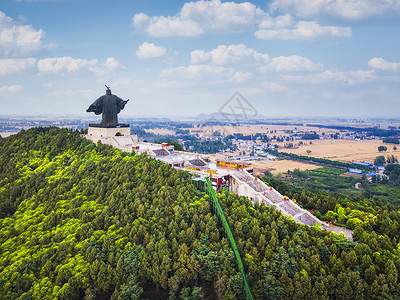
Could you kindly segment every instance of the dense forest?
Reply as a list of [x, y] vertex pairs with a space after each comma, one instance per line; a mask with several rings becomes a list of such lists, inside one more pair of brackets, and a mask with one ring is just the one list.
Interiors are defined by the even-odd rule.
[[[234, 255], [216, 217], [212, 215], [207, 195], [195, 188], [188, 173], [176, 171], [159, 161], [140, 155], [123, 152], [101, 144], [96, 145], [80, 137], [78, 132], [54, 128], [35, 128], [0, 140], [0, 299], [243, 299], [242, 281], [237, 269]], [[248, 199], [223, 191], [217, 195], [238, 246], [255, 299], [395, 299], [400, 297], [398, 274], [400, 265], [399, 214], [394, 207], [374, 204], [373, 199], [351, 203], [352, 198], [341, 204], [346, 216], [348, 209], [361, 203], [364, 210], [370, 209], [376, 218], [369, 226], [356, 225], [355, 242], [349, 242], [342, 236], [299, 224], [266, 206], [253, 205]], [[303, 204], [307, 206], [308, 197], [327, 210], [335, 208], [338, 202], [330, 203], [314, 194], [309, 194]]]
[[[94, 144], [80, 137], [78, 133], [54, 128], [48, 129], [36, 128], [16, 135], [1, 141], [0, 176], [1, 229], [0, 234], [0, 294], [2, 299], [84, 299], [157, 299], [174, 298], [180, 295], [189, 299], [221, 297], [234, 298], [242, 291], [235, 289], [237, 271], [233, 255], [228, 245], [221, 240], [216, 218], [211, 214], [208, 202], [193, 186], [187, 173], [179, 172], [160, 162], [143, 156], [127, 154], [107, 146]], [[226, 278], [217, 284], [224, 286], [224, 290], [216, 288], [218, 278]]]

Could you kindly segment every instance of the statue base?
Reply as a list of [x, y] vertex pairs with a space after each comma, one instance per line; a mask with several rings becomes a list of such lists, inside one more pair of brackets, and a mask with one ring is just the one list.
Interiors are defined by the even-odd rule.
[[100, 124], [89, 124], [89, 127], [104, 128], [121, 128], [130, 127], [130, 125], [128, 124], [119, 124], [116, 126], [104, 126]]
[[137, 135], [130, 133], [130, 128], [129, 124], [121, 124], [114, 127], [103, 127], [97, 124], [89, 124], [88, 133], [85, 137], [95, 143], [99, 141], [104, 144], [107, 144], [122, 150], [125, 151], [132, 151], [132, 147], [136, 146], [138, 140]]

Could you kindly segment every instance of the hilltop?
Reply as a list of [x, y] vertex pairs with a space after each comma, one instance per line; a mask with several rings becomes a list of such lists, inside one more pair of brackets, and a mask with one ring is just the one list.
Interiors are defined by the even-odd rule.
[[[212, 215], [207, 196], [195, 188], [188, 173], [176, 171], [159, 161], [139, 155], [125, 153], [101, 144], [96, 145], [84, 139], [75, 131], [53, 128], [34, 128], [0, 140], [0, 298], [11, 299], [167, 299], [243, 299], [242, 283], [233, 254], [216, 217]], [[223, 191], [217, 195], [235, 239], [246, 270], [251, 289], [256, 299], [344, 299], [390, 297], [399, 297], [398, 273], [400, 262], [397, 246], [398, 234], [398, 215], [393, 211], [382, 212], [381, 221], [386, 220], [387, 226], [381, 225], [379, 235], [371, 229], [356, 228], [355, 237], [358, 243], [349, 242], [344, 237], [297, 223], [269, 207], [254, 205], [248, 199]]]
[[[207, 202], [193, 186], [186, 173], [179, 173], [158, 161], [137, 155], [132, 156], [100, 144], [96, 147], [93, 143], [81, 138], [78, 132], [49, 128], [35, 128], [1, 141], [0, 175], [1, 189], [1, 275], [1, 298], [13, 298], [23, 295], [23, 299], [35, 298], [52, 299], [56, 298], [87, 299], [127, 298], [142, 295], [151, 298], [155, 298], [151, 291], [156, 291], [160, 299], [168, 297], [167, 289], [178, 292], [182, 289], [191, 294], [201, 293], [213, 297], [213, 283], [224, 272], [229, 278], [236, 275], [235, 263], [221, 264], [233, 255], [228, 246], [221, 243], [218, 227]], [[207, 258], [216, 257], [211, 275], [205, 267]], [[230, 288], [225, 294], [233, 293]]]

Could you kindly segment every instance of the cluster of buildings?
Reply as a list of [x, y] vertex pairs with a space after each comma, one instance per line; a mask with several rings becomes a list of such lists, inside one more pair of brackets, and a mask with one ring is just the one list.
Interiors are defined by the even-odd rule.
[[[278, 145], [274, 144], [270, 144], [262, 143], [250, 140], [244, 140], [236, 139], [232, 141], [235, 151], [230, 150], [226, 150], [223, 152], [230, 152], [232, 153], [236, 151], [239, 151], [239, 153], [251, 153], [255, 155], [264, 155], [266, 154], [265, 150], [268, 149], [275, 149], [279, 147]], [[245, 155], [242, 156], [245, 157]]]
[[351, 163], [356, 167], [354, 168], [350, 168], [347, 173], [349, 174], [362, 176], [364, 172], [362, 172], [364, 171], [356, 168], [359, 167], [367, 167], [374, 168], [374, 170], [369, 171], [365, 174], [368, 180], [368, 181], [373, 182], [372, 177], [375, 176], [379, 176], [382, 178], [388, 178], [388, 177], [385, 173], [384, 175], [385, 167], [386, 166], [377, 166], [373, 164], [374, 163], [367, 161], [363, 161], [365, 162], [355, 162]]
[[136, 134], [130, 134], [129, 125], [118, 125], [110, 128], [100, 127], [93, 127], [89, 126], [88, 133], [85, 137], [95, 143], [99, 141], [104, 144], [108, 144], [121, 150], [129, 152], [134, 151], [140, 154], [144, 153], [149, 157], [162, 161], [172, 167], [179, 169], [185, 170], [193, 174], [204, 177], [210, 177], [213, 186], [216, 190], [228, 186], [230, 174], [229, 169], [245, 169], [252, 174], [252, 166], [248, 163], [218, 160], [215, 162], [211, 162], [208, 156], [191, 152], [175, 151], [174, 146], [167, 143], [155, 143], [139, 142]]

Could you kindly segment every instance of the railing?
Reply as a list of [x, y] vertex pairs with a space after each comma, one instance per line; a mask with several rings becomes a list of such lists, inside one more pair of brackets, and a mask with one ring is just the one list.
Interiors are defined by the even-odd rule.
[[247, 299], [252, 300], [254, 299], [249, 286], [246, 276], [243, 264], [234, 238], [227, 221], [223, 213], [223, 211], [219, 203], [214, 190], [208, 177], [206, 177], [205, 180], [196, 180], [198, 184], [201, 184], [203, 186], [198, 186], [198, 188], [203, 188], [205, 192], [209, 195], [210, 203], [213, 211], [219, 219], [224, 229], [226, 235], [229, 240], [235, 256], [239, 270], [241, 274], [243, 280], [245, 293]]

